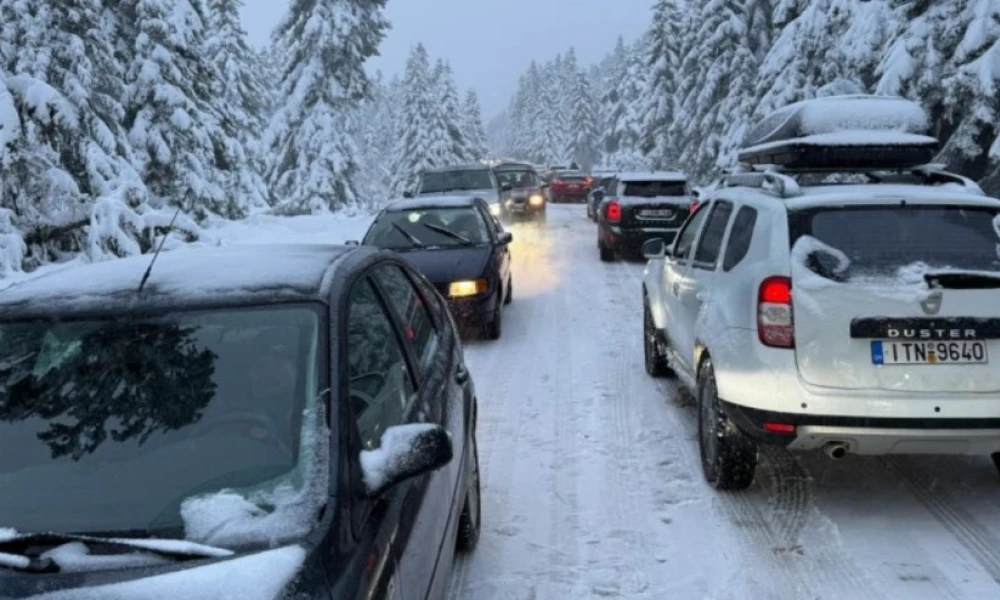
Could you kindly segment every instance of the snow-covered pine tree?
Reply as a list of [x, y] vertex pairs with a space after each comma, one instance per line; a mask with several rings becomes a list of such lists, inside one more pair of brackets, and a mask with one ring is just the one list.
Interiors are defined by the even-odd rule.
[[462, 108], [462, 128], [466, 136], [469, 156], [468, 160], [477, 161], [485, 159], [488, 153], [486, 134], [483, 127], [481, 107], [476, 92], [470, 89], [466, 94]]
[[621, 146], [621, 139], [622, 121], [627, 112], [628, 107], [622, 94], [622, 85], [627, 74], [628, 64], [628, 53], [623, 38], [619, 35], [615, 47], [608, 58], [606, 68], [606, 75], [600, 86], [601, 92], [598, 102], [601, 119], [601, 128], [602, 136], [599, 141], [599, 147], [602, 157], [602, 164], [608, 164], [607, 159], [616, 154]]
[[570, 88], [572, 101], [571, 111], [569, 115], [570, 130], [569, 155], [571, 160], [576, 163], [583, 169], [589, 170], [596, 162], [598, 157], [597, 146], [598, 137], [596, 112], [594, 104], [594, 99], [587, 75], [581, 71], [576, 72], [574, 85]]
[[282, 102], [265, 137], [272, 159], [267, 175], [272, 194], [279, 203], [274, 210], [286, 214], [333, 211], [358, 203], [354, 179], [357, 171], [358, 148], [348, 134], [353, 128], [349, 122], [362, 102], [371, 97], [371, 83], [364, 69], [365, 61], [375, 54], [388, 26], [383, 14], [385, 0], [292, 0], [287, 15], [275, 31], [274, 42], [279, 45], [284, 62], [281, 86]]
[[418, 44], [411, 52], [408, 58], [402, 85], [402, 96], [399, 109], [398, 128], [392, 162], [392, 178], [389, 188], [391, 197], [397, 197], [415, 188], [419, 171], [436, 166], [429, 152], [433, 144], [433, 131], [436, 121], [435, 108], [433, 104], [435, 97], [430, 68], [430, 62], [426, 49], [422, 44]]
[[462, 163], [472, 160], [465, 132], [462, 126], [463, 122], [457, 88], [450, 65], [446, 61], [438, 60], [432, 76], [436, 100], [434, 104], [437, 122], [433, 130], [436, 142], [431, 152], [439, 166]]
[[682, 10], [677, 0], [658, 0], [654, 7], [652, 24], [648, 34], [650, 41], [647, 63], [649, 71], [647, 89], [643, 92], [641, 150], [654, 167], [662, 168], [676, 163], [680, 151], [667, 134], [674, 118], [674, 104], [677, 94], [677, 76], [680, 63], [681, 18]]
[[617, 142], [617, 149], [603, 158], [602, 163], [621, 170], [637, 170], [649, 168], [649, 162], [641, 150], [643, 94], [646, 88], [646, 61], [648, 40], [643, 38], [626, 50], [624, 62], [624, 74], [617, 85], [618, 101], [612, 110], [617, 116], [612, 134]]

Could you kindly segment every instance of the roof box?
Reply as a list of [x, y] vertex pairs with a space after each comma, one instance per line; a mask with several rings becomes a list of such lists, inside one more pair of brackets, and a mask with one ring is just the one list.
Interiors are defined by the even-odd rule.
[[779, 166], [787, 170], [831, 170], [898, 169], [909, 168], [930, 162], [938, 151], [939, 141], [929, 135], [930, 121], [926, 112], [919, 104], [902, 98], [882, 96], [832, 96], [792, 104], [772, 113], [759, 122], [749, 133], [745, 147], [737, 153], [740, 163], [755, 165], [767, 164]]

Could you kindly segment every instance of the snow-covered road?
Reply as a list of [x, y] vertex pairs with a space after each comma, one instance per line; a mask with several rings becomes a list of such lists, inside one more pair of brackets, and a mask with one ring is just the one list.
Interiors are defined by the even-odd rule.
[[483, 532], [477, 552], [456, 566], [451, 598], [533, 600], [624, 597], [659, 599], [744, 598], [837, 599], [1000, 598], [1000, 478], [987, 458], [846, 458], [836, 463], [822, 455], [796, 456], [779, 449], [766, 449], [755, 485], [745, 493], [721, 493], [711, 490], [701, 477], [696, 438], [696, 414], [671, 382], [647, 377], [642, 362], [640, 284], [642, 264], [598, 262], [595, 228], [581, 206], [551, 206], [547, 225], [514, 225], [514, 303], [508, 308], [502, 340], [467, 343], [466, 356], [477, 385], [480, 406], [479, 439], [483, 485]]

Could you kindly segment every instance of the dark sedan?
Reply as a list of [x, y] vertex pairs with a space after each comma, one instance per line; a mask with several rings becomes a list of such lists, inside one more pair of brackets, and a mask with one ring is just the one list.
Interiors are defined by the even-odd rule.
[[476, 441], [477, 395], [444, 300], [422, 276], [394, 253], [365, 248], [319, 245], [250, 246], [176, 250], [160, 255], [145, 281], [149, 255], [98, 263], [31, 280], [0, 293], [0, 471], [4, 484], [0, 500], [0, 598], [63, 600], [182, 598], [186, 600], [391, 599], [444, 597], [456, 551], [475, 547], [480, 529], [480, 492]]
[[511, 219], [528, 218], [543, 222], [546, 218], [546, 189], [549, 185], [544, 183], [531, 165], [512, 163], [504, 163], [493, 168], [501, 185], [509, 185], [511, 189], [504, 203], [505, 208], [504, 213]]
[[392, 202], [378, 215], [363, 239], [363, 244], [395, 251], [425, 275], [447, 300], [452, 313], [458, 323], [468, 327], [482, 328], [489, 339], [498, 339], [502, 334], [503, 307], [512, 301], [512, 285], [510, 245], [513, 235], [504, 231], [498, 219], [492, 216], [485, 201], [471, 197], [426, 197]]

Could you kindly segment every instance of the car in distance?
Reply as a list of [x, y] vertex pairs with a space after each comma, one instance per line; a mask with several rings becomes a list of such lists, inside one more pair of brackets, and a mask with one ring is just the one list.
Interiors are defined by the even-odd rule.
[[460, 325], [467, 328], [481, 328], [489, 339], [497, 339], [502, 335], [503, 307], [512, 301], [513, 288], [510, 245], [513, 236], [504, 230], [498, 219], [491, 217], [487, 203], [480, 198], [448, 196], [398, 200], [390, 203], [379, 213], [362, 240], [362, 244], [395, 251], [422, 273], [446, 299], [452, 314]]
[[421, 597], [440, 597], [446, 590], [455, 551], [475, 547], [480, 526], [475, 387], [463, 361], [461, 344], [443, 300], [424, 278], [397, 255], [371, 248], [293, 244], [173, 250], [160, 255], [150, 271], [150, 255], [92, 264], [27, 281], [0, 292], [0, 407], [1, 472], [6, 483], [0, 508], [5, 598], [220, 598], [238, 596], [245, 599], [390, 597], [402, 586]]
[[[434, 197], [451, 195], [480, 197], [488, 203], [490, 214], [500, 218], [507, 218], [504, 203], [512, 187], [499, 183], [493, 169], [486, 165], [478, 163], [443, 167], [422, 171], [419, 176], [416, 192], [417, 197], [429, 196]], [[405, 197], [413, 197], [413, 194], [404, 194]]]
[[[1000, 200], [988, 197], [973, 181], [928, 163], [938, 151], [929, 118], [920, 105], [897, 97], [827, 97], [787, 106], [766, 118], [747, 135], [750, 146], [737, 153], [743, 168], [704, 193], [702, 202], [669, 249], [658, 239], [646, 244], [648, 262], [643, 286], [645, 367], [652, 375], [676, 374], [697, 396], [702, 467], [708, 482], [719, 489], [740, 489], [752, 485], [760, 444], [773, 444], [795, 451], [823, 450], [827, 455], [949, 454], [989, 456], [1000, 470], [1000, 371], [991, 363], [1000, 353]], [[886, 128], [880, 131], [858, 130], [858, 114]], [[835, 179], [866, 183], [831, 183]]]
[[585, 202], [590, 186], [591, 181], [588, 175], [578, 170], [563, 170], [559, 171], [555, 171], [550, 182], [549, 193], [550, 201], [554, 203], [569, 202]]
[[546, 218], [546, 190], [549, 184], [543, 183], [534, 168], [530, 164], [514, 163], [504, 163], [493, 167], [501, 186], [510, 185], [512, 189], [509, 193], [505, 202], [504, 211], [510, 219], [519, 218], [529, 218], [543, 222]]
[[617, 177], [617, 183], [610, 195], [597, 191], [595, 200], [598, 204], [598, 248], [601, 261], [612, 261], [617, 254], [640, 255], [643, 244], [650, 239], [662, 239], [668, 243], [672, 242], [678, 230], [689, 216], [692, 203], [692, 194], [686, 173], [679, 171], [653, 171], [649, 172], [620, 173]]

